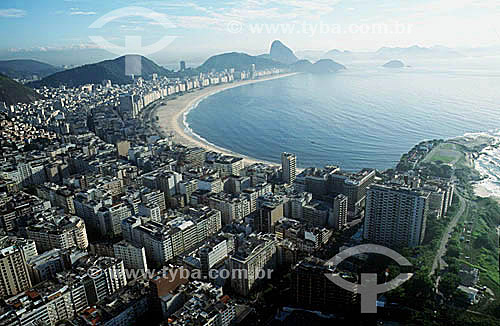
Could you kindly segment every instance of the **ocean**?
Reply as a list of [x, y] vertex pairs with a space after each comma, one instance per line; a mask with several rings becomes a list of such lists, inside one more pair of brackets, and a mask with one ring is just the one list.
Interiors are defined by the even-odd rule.
[[464, 58], [455, 61], [407, 62], [412, 67], [400, 69], [390, 69], [380, 67], [383, 62], [368, 62], [347, 64], [348, 70], [336, 74], [320, 75], [305, 74], [233, 88], [206, 98], [197, 104], [187, 115], [185, 120], [186, 128], [205, 141], [244, 155], [267, 161], [279, 163], [281, 152], [292, 152], [297, 154], [298, 165], [303, 168], [313, 166], [338, 165], [345, 170], [356, 170], [367, 167], [385, 169], [394, 167], [404, 153], [423, 140], [452, 138], [469, 133], [486, 132], [500, 128], [500, 58]]

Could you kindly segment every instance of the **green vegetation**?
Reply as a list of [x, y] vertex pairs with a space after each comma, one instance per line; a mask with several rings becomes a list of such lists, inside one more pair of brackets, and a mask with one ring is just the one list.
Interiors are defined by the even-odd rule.
[[439, 163], [435, 162], [437, 163], [421, 163], [419, 166], [423, 174], [427, 176], [441, 178], [451, 178], [453, 172], [453, 168], [451, 166]]
[[403, 154], [396, 168], [397, 171], [403, 172], [414, 169], [428, 156], [430, 150], [432, 151], [433, 148], [435, 148], [444, 142], [443, 140], [432, 140], [430, 141], [426, 141], [422, 142], [415, 146], [407, 153]]
[[56, 73], [36, 82], [30, 83], [29, 86], [36, 87], [44, 86], [53, 87], [57, 87], [61, 85], [66, 85], [70, 87], [75, 87], [87, 84], [98, 84], [105, 80], [110, 80], [114, 84], [126, 84], [132, 81], [131, 77], [125, 74], [126, 57], [129, 58], [139, 57], [141, 64], [141, 72], [143, 77], [149, 77], [155, 73], [159, 75], [167, 75], [168, 71], [147, 58], [140, 56], [123, 56], [112, 60], [108, 60], [93, 64], [90, 64], [63, 71]]
[[[405, 257], [409, 257], [416, 269], [414, 277], [400, 287], [387, 294], [389, 301], [408, 308], [412, 311], [404, 322], [408, 325], [500, 325], [500, 309], [499, 250], [497, 228], [500, 223], [500, 205], [492, 198], [478, 198], [474, 193], [472, 182], [480, 179], [479, 173], [473, 169], [472, 158], [486, 146], [491, 145], [491, 139], [482, 138], [471, 141], [467, 139], [459, 139], [447, 142], [434, 141], [432, 151], [426, 152], [427, 142], [418, 145], [402, 157], [397, 169], [399, 172], [417, 168], [423, 177], [432, 177], [455, 178], [458, 182], [457, 189], [466, 202], [466, 209], [453, 232], [444, 259], [448, 265], [444, 271], [430, 278], [428, 276], [442, 236], [450, 222], [458, 211], [458, 199], [456, 195], [447, 216], [439, 220], [432, 217], [428, 218], [425, 239], [419, 248], [402, 250]], [[457, 288], [462, 282], [460, 270], [474, 268], [479, 270], [479, 287], [486, 286], [487, 290], [482, 292], [482, 299], [478, 305], [469, 306], [467, 296]], [[444, 300], [441, 304], [437, 304], [434, 285], [437, 277], [439, 277], [438, 290]], [[391, 266], [391, 277], [399, 271], [396, 266]]]
[[221, 71], [221, 70], [233, 68], [238, 71], [247, 70], [251, 69], [252, 64], [256, 64], [256, 69], [259, 70], [273, 68], [281, 68], [286, 67], [286, 65], [270, 59], [257, 56], [253, 56], [243, 53], [232, 52], [213, 56], [204, 62], [198, 69], [203, 72], [211, 71], [212, 70]]
[[0, 102], [4, 102], [8, 105], [20, 103], [29, 103], [41, 98], [41, 96], [33, 90], [28, 88], [17, 82], [5, 76], [0, 74]]
[[33, 75], [37, 75], [40, 77], [44, 77], [62, 70], [61, 68], [58, 68], [48, 64], [33, 60], [19, 59], [17, 60], [12, 60], [0, 61], [0, 73], [5, 75], [11, 78], [20, 78], [31, 79]]
[[[498, 252], [499, 254], [498, 237], [496, 228], [500, 223], [500, 207], [497, 202], [489, 198], [478, 198], [473, 202], [470, 214], [466, 217], [469, 223], [464, 223], [462, 228], [456, 231], [457, 236], [460, 236], [461, 241], [455, 241], [447, 253], [447, 259], [452, 262], [455, 259], [457, 263], [476, 268], [480, 271], [480, 284], [488, 287], [497, 297], [500, 296], [500, 282]], [[458, 257], [453, 254], [456, 249], [461, 253]]]
[[452, 164], [457, 162], [465, 155], [460, 151], [456, 150], [456, 145], [451, 143], [444, 143], [437, 146], [428, 154], [424, 160], [425, 163]]

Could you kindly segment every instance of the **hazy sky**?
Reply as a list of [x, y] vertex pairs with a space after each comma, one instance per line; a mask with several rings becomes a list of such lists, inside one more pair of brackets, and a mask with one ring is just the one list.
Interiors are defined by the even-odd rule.
[[[0, 53], [55, 51], [71, 48], [84, 49], [98, 47], [88, 37], [92, 35], [100, 36], [117, 45], [124, 45], [125, 36], [140, 36], [144, 45], [153, 44], [166, 35], [175, 36], [175, 40], [164, 47], [163, 53], [206, 53], [225, 50], [247, 51], [257, 53], [266, 50], [272, 40], [279, 39], [295, 50], [315, 49], [320, 50], [340, 49], [361, 50], [372, 50], [385, 46], [432, 46], [437, 44], [452, 47], [470, 47], [500, 45], [500, 0], [316, 0], [312, 1], [276, 0], [182, 1], [178, 0], [158, 1], [94, 0], [1, 0], [0, 5]], [[154, 10], [145, 17], [132, 16], [117, 18], [98, 29], [90, 29], [89, 25], [111, 11], [129, 6], [136, 6]]]

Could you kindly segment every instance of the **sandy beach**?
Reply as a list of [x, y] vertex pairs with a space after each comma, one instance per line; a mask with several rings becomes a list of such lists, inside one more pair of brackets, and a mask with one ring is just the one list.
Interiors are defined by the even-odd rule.
[[254, 80], [249, 80], [213, 86], [188, 93], [171, 100], [168, 100], [166, 105], [159, 106], [153, 114], [158, 117], [157, 125], [165, 135], [173, 132], [174, 141], [181, 144], [189, 146], [195, 146], [204, 148], [209, 151], [213, 151], [244, 158], [245, 165], [250, 165], [256, 163], [264, 163], [274, 165], [278, 164], [256, 159], [218, 147], [193, 135], [190, 131], [186, 130], [184, 123], [185, 114], [202, 100], [207, 97], [227, 89], [280, 78], [288, 77], [297, 74], [295, 73], [284, 74], [271, 76]]

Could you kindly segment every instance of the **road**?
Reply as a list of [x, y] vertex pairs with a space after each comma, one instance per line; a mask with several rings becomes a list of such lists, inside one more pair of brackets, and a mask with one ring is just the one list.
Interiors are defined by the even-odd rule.
[[467, 206], [465, 199], [457, 192], [456, 193], [459, 199], [459, 208], [452, 221], [448, 225], [442, 237], [440, 242], [440, 246], [436, 254], [429, 276], [432, 276], [436, 271], [439, 265], [441, 266], [445, 265], [444, 259], [442, 259], [446, 252], [446, 246], [450, 238], [450, 234], [456, 226], [458, 222], [463, 215]]
[[145, 108], [141, 114], [142, 121], [144, 121], [146, 127], [153, 133], [155, 133], [162, 137], [166, 137], [165, 136], [157, 125], [156, 117], [155, 113], [157, 108], [158, 108], [166, 103], [165, 99], [161, 99], [157, 101], [156, 101]]

